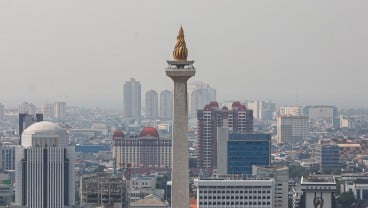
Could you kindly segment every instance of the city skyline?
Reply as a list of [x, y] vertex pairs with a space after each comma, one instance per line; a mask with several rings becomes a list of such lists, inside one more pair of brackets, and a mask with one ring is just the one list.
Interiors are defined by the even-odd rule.
[[[178, 25], [182, 24], [188, 32], [189, 58], [195, 57], [201, 70], [193, 81], [200, 80], [210, 84], [217, 90], [218, 100], [271, 100], [276, 103], [294, 105], [323, 104], [336, 105], [340, 107], [367, 107], [368, 99], [361, 96], [366, 88], [365, 71], [367, 64], [364, 55], [368, 48], [365, 38], [367, 33], [363, 20], [367, 18], [368, 3], [364, 1], [346, 2], [318, 2], [295, 2], [288, 0], [278, 2], [198, 2], [190, 1], [184, 5], [168, 1], [139, 3], [134, 1], [127, 3], [115, 1], [107, 3], [95, 1], [32, 2], [28, 3], [0, 2], [0, 12], [3, 17], [0, 21], [3, 31], [0, 37], [0, 70], [6, 77], [0, 84], [1, 103], [7, 106], [16, 106], [25, 101], [40, 104], [48, 100], [63, 100], [72, 106], [105, 107], [122, 108], [121, 89], [125, 80], [132, 76], [142, 82], [142, 92], [152, 89], [159, 91], [172, 88], [170, 80], [162, 75], [165, 61], [171, 57], [172, 38]], [[192, 11], [190, 16], [175, 15], [178, 8]]]

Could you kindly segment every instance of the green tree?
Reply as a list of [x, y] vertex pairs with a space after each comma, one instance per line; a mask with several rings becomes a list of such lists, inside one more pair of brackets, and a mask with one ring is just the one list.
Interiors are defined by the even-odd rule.
[[293, 165], [289, 166], [289, 174], [290, 178], [301, 178], [303, 175], [304, 177], [309, 175], [310, 171], [307, 169], [299, 165]]
[[339, 207], [344, 208], [351, 208], [354, 203], [356, 203], [356, 200], [354, 196], [353, 192], [349, 191], [350, 192], [346, 192], [340, 193], [342, 194], [338, 197], [337, 202], [339, 206]]

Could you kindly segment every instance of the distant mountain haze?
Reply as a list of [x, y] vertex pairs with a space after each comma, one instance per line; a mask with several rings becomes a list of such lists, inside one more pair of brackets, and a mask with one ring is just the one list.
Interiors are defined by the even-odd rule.
[[368, 17], [368, 1], [363, 0], [349, 1], [295, 1], [291, 0], [271, 1], [203, 1], [189, 0], [184, 2], [164, 0], [154, 1], [122, 1], [114, 0], [108, 1], [88, 0], [36, 1], [0, 1], [0, 102], [7, 107], [15, 107], [24, 101], [39, 104], [61, 100], [67, 102], [68, 106], [75, 105], [90, 107], [109, 107], [122, 109], [122, 90], [124, 82], [133, 77], [142, 84], [142, 97], [147, 90], [153, 89], [159, 92], [165, 89], [172, 89], [172, 82], [165, 74], [166, 60], [171, 59], [179, 26], [183, 25], [187, 47], [189, 52], [188, 59], [195, 60], [196, 74], [189, 82], [198, 80], [208, 83], [217, 90], [217, 100], [234, 100], [257, 99], [269, 100], [281, 104], [315, 104], [328, 104], [343, 107], [368, 107], [368, 97], [366, 96], [368, 68], [368, 29], [366, 24]]

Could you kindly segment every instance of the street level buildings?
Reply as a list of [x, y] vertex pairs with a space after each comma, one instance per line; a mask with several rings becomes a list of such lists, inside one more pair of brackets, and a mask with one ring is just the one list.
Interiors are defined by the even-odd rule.
[[16, 148], [16, 190], [15, 201], [16, 205], [32, 208], [60, 208], [74, 205], [75, 201], [74, 158], [74, 146], [70, 146], [67, 132], [57, 124], [46, 121], [34, 123], [23, 132], [21, 146]]
[[123, 88], [123, 99], [124, 115], [126, 118], [139, 119], [141, 116], [141, 86], [140, 82], [135, 80], [134, 78], [130, 78], [130, 80], [125, 82]]

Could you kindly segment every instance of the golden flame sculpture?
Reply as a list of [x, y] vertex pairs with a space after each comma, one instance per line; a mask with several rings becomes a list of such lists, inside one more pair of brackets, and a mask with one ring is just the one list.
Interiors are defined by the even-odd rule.
[[188, 50], [187, 50], [185, 41], [184, 36], [184, 32], [182, 27], [181, 25], [177, 36], [177, 40], [174, 51], [173, 52], [173, 56], [175, 61], [186, 61], [187, 59], [188, 54]]

